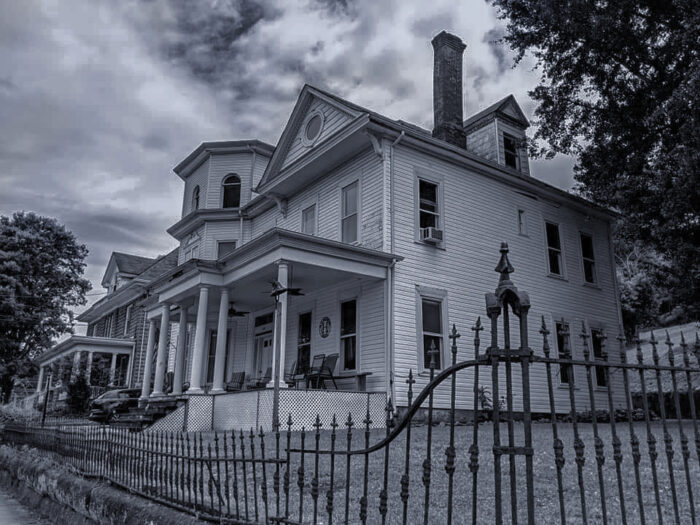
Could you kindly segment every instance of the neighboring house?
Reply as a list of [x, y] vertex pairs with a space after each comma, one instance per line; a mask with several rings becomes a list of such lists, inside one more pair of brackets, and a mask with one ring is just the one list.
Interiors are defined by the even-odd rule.
[[[374, 392], [391, 397], [396, 406], [407, 406], [408, 371], [413, 369], [418, 389], [428, 384], [429, 346], [435, 344], [438, 370], [450, 362], [448, 331], [453, 322], [462, 333], [457, 360], [473, 357], [470, 328], [485, 311], [485, 294], [496, 288], [500, 242], [508, 242], [516, 286], [531, 296], [530, 346], [540, 354], [539, 318], [544, 316], [552, 332], [563, 324], [569, 325], [574, 357], [582, 355], [579, 334], [582, 324], [593, 337], [593, 354], [602, 357], [603, 333], [614, 342], [620, 323], [611, 240], [613, 213], [530, 176], [525, 138], [528, 121], [511, 95], [464, 122], [462, 108], [462, 54], [465, 46], [458, 37], [443, 32], [432, 41], [435, 52], [434, 97], [435, 125], [433, 131], [388, 118], [309, 85], [304, 87], [276, 147], [254, 140], [203, 143], [173, 169], [185, 184], [181, 219], [167, 231], [180, 242], [177, 266], [149, 284], [153, 298], [147, 309], [148, 333], [144, 373], [155, 381], [142, 382], [142, 399], [162, 397], [166, 371], [174, 372], [174, 394], [217, 394], [239, 373], [257, 379], [278, 368], [281, 387], [286, 373], [308, 369], [317, 355], [339, 355], [333, 371], [339, 390]], [[547, 383], [542, 366], [531, 374], [533, 411], [548, 412]], [[457, 408], [472, 408], [473, 376], [464, 373], [457, 384]], [[243, 401], [212, 409], [211, 422], [225, 417], [235, 425]], [[557, 378], [557, 411], [568, 411], [566, 376]], [[449, 408], [449, 386], [436, 390], [435, 407]], [[331, 398], [318, 399], [325, 413], [348, 411]], [[279, 283], [276, 289], [299, 288], [304, 295], [272, 294], [271, 282]], [[551, 336], [554, 353], [563, 351], [561, 337]], [[597, 381], [601, 404], [607, 401], [605, 385]], [[372, 420], [383, 421], [381, 407]], [[309, 414], [321, 407], [303, 406]]]
[[64, 386], [76, 377], [78, 371], [84, 372], [90, 385], [96, 387], [123, 387], [141, 383], [145, 348], [145, 310], [149, 304], [148, 283], [177, 265], [177, 251], [157, 258], [149, 258], [116, 252], [112, 253], [101, 283], [108, 294], [95, 303], [87, 310], [78, 316], [78, 320], [87, 323], [86, 336], [74, 335], [62, 341], [36, 360], [40, 368], [38, 392], [45, 390], [52, 372], [55, 386]]

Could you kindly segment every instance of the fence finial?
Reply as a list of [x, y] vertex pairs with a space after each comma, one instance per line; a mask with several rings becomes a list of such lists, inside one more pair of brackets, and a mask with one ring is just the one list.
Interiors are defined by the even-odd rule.
[[514, 269], [510, 262], [508, 258], [508, 254], [509, 250], [507, 242], [502, 242], [500, 250], [501, 256], [500, 260], [495, 270], [496, 272], [500, 273], [500, 277], [499, 282], [510, 282], [509, 274], [514, 272]]

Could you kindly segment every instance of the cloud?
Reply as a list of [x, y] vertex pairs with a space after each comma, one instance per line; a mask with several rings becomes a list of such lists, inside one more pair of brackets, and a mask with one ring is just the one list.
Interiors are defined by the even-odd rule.
[[[126, 0], [122, 2], [92, 2], [88, 0], [38, 0], [34, 2], [5, 2], [0, 20], [0, 114], [0, 214], [25, 209], [52, 216], [66, 223], [90, 249], [88, 273], [96, 286], [112, 249], [155, 257], [176, 245], [164, 230], [178, 220], [181, 211], [182, 183], [170, 170], [202, 141], [256, 138], [275, 144], [304, 82], [316, 85], [384, 114], [429, 128], [432, 124], [432, 37], [444, 28], [461, 36], [467, 44], [465, 60], [465, 112], [473, 113], [512, 91], [530, 117], [535, 106], [526, 94], [538, 81], [527, 60], [516, 68], [510, 68], [512, 54], [494, 41], [504, 30], [489, 3], [432, 0], [428, 11], [421, 0], [302, 0], [201, 0], [195, 4], [186, 0]], [[533, 172], [562, 187], [571, 187], [570, 162], [533, 163]]]

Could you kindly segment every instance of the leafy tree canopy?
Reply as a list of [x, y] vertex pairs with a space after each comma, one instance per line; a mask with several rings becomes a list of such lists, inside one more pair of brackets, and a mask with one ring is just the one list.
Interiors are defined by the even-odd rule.
[[697, 250], [700, 227], [698, 177], [700, 170], [700, 10], [695, 0], [614, 0], [593, 2], [581, 0], [489, 0], [497, 9], [500, 18], [508, 20], [504, 40], [516, 53], [516, 64], [529, 52], [534, 57], [542, 74], [540, 84], [529, 94], [538, 104], [535, 114], [538, 124], [532, 153], [548, 156], [560, 153], [576, 155], [575, 177], [580, 193], [595, 201], [620, 210], [623, 215], [618, 236], [629, 242], [642, 242], [665, 258], [675, 274], [674, 300], [697, 312], [698, 283], [700, 279]]
[[72, 331], [73, 318], [71, 308], [87, 303], [84, 295], [90, 288], [90, 282], [83, 278], [87, 248], [77, 242], [75, 236], [53, 218], [42, 217], [33, 213], [15, 212], [12, 217], [0, 216], [0, 381], [6, 399], [8, 399], [13, 378], [23, 367], [23, 362], [34, 357], [51, 346], [53, 340], [63, 334]]

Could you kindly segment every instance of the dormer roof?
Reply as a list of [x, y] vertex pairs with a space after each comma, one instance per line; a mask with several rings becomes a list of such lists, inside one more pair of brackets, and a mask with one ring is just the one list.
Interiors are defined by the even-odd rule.
[[119, 273], [131, 276], [135, 276], [139, 274], [155, 262], [155, 258], [144, 257], [120, 252], [113, 252], [110, 258], [102, 280], [102, 285], [106, 287], [110, 284], [115, 273]]
[[519, 127], [525, 129], [530, 125], [522, 110], [518, 104], [514, 96], [511, 94], [477, 113], [465, 120], [463, 124], [466, 132], [468, 132], [472, 129], [480, 127], [484, 121], [490, 120], [496, 115]]
[[212, 154], [226, 154], [233, 153], [254, 152], [270, 157], [274, 151], [275, 147], [262, 141], [255, 139], [248, 140], [222, 141], [203, 142], [184, 159], [172, 169], [183, 180], [208, 158]]

